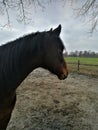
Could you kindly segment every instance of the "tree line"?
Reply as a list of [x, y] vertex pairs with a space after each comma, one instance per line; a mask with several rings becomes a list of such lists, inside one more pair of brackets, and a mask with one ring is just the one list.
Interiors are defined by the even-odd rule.
[[92, 50], [86, 51], [87, 50], [83, 51], [79, 51], [75, 50], [77, 51], [71, 51], [70, 53], [66, 52], [65, 51], [64, 56], [78, 57], [89, 57], [98, 58], [98, 52], [90, 51]]

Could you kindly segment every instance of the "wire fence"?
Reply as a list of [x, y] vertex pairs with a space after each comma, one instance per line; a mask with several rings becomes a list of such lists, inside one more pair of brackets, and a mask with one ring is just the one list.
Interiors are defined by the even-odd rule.
[[83, 63], [79, 60], [76, 61], [78, 62], [67, 62], [69, 71], [72, 71], [80, 73], [93, 75], [98, 76], [98, 64], [87, 64]]

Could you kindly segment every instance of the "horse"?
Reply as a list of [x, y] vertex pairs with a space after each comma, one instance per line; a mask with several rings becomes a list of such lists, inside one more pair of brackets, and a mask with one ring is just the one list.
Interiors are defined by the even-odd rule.
[[58, 27], [54, 29], [50, 29], [49, 31], [38, 32], [29, 34], [19, 38], [6, 44], [0, 46], [0, 130], [6, 130], [7, 127], [11, 117], [12, 112], [14, 108], [16, 101], [16, 89], [29, 74], [30, 73], [35, 69], [39, 67], [41, 67], [47, 70], [48, 70], [55, 75], [61, 80], [63, 80], [68, 77], [68, 72], [67, 65], [64, 59], [63, 55], [64, 45], [60, 37], [61, 29], [62, 28], [60, 24]]

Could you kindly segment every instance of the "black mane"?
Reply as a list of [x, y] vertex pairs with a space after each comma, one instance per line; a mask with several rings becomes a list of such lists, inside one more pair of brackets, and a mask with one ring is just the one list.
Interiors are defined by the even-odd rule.
[[14, 46], [15, 46], [15, 44], [19, 43], [19, 45], [21, 41], [22, 42], [24, 40], [33, 38], [39, 34], [40, 34], [40, 32], [37, 32], [33, 33], [27, 34], [15, 39], [15, 40], [10, 41], [0, 46], [0, 48], [1, 50], [5, 48], [11, 46], [9, 47]]

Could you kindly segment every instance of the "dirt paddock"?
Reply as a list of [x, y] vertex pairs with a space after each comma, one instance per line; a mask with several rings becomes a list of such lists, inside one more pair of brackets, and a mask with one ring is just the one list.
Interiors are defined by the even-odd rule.
[[61, 81], [55, 76], [51, 74], [47, 71], [39, 68], [31, 73], [27, 78], [21, 85], [17, 90], [17, 102], [14, 110], [9, 124], [7, 130], [98, 130], [98, 76], [97, 78], [81, 75], [76, 74], [72, 74], [70, 73], [67, 79], [62, 81]]

